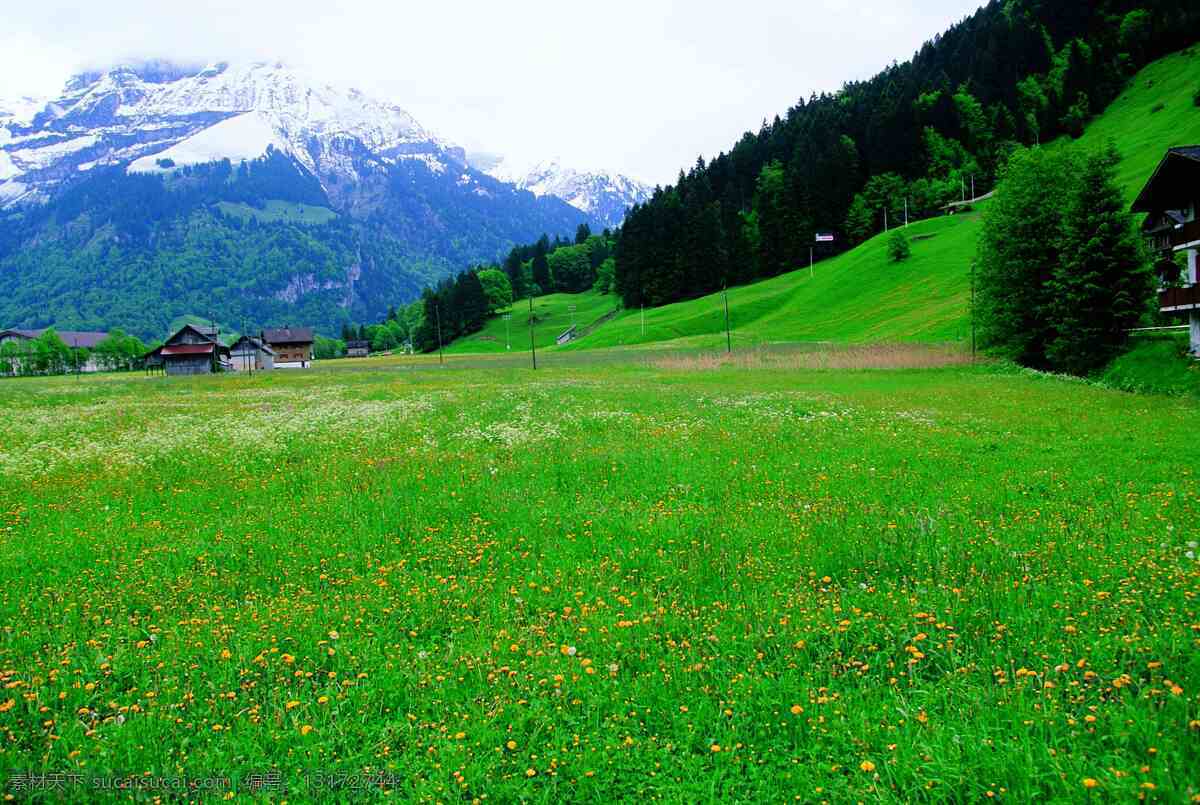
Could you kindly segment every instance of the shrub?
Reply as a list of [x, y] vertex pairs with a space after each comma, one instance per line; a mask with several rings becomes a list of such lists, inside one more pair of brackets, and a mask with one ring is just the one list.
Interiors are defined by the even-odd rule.
[[1193, 102], [1195, 106], [1200, 107], [1200, 89], [1197, 90], [1193, 98]]
[[891, 235], [888, 242], [888, 255], [893, 262], [900, 262], [908, 259], [911, 255], [911, 245], [908, 237], [902, 229], [897, 229]]

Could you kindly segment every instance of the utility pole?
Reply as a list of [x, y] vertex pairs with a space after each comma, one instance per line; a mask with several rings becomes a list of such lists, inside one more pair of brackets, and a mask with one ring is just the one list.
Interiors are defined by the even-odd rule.
[[439, 364], [444, 366], [444, 352], [442, 340], [442, 333], [440, 323], [440, 304], [435, 304], [435, 314], [439, 353]]
[[885, 233], [889, 231], [888, 218], [888, 212], [886, 206], [884, 209], [884, 215]]
[[505, 313], [503, 317], [506, 327], [506, 351], [511, 351], [510, 327], [511, 313]]
[[645, 336], [645, 325], [644, 304], [644, 300], [640, 307], [641, 331], [642, 338]]
[[975, 187], [975, 178], [972, 174], [971, 189], [971, 197], [973, 202], [977, 197]]
[[904, 212], [905, 218], [905, 228], [909, 227], [909, 221], [908, 200], [905, 196], [905, 214]]
[[536, 349], [534, 331], [534, 317], [533, 298], [530, 294], [529, 301], [529, 316], [530, 338], [532, 364], [533, 370], [537, 370]]
[[810, 244], [810, 279], [813, 278], [814, 274], [813, 268], [814, 264], [814, 248]]
[[725, 312], [725, 320], [727, 339], [727, 354], [731, 354], [731, 340], [730, 317], [727, 290], [727, 283], [723, 288], [723, 292]]

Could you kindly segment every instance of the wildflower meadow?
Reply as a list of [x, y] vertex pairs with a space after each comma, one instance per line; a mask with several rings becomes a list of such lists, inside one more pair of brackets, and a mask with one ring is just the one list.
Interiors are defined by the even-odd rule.
[[546, 368], [356, 369], [183, 379], [106, 376], [0, 382], [0, 788], [8, 798], [94, 800], [102, 780], [126, 796], [154, 796], [129, 781], [180, 778], [186, 795], [296, 802], [382, 796], [435, 801], [743, 801], [1196, 799], [1200, 794], [1200, 442], [1189, 435], [1200, 412], [1192, 399], [1127, 394], [995, 366], [869, 369], [681, 361]]

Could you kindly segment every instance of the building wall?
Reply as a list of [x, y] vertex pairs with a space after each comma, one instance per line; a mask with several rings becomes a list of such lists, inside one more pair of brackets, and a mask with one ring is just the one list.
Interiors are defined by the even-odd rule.
[[273, 344], [268, 344], [275, 353], [275, 360], [281, 364], [300, 364], [305, 365], [312, 361], [312, 344]]
[[256, 371], [270, 370], [274, 368], [274, 360], [270, 354], [260, 350], [245, 350], [233, 351], [230, 358], [232, 371], [245, 371], [249, 365]]
[[185, 375], [208, 374], [212, 372], [212, 359], [210, 355], [189, 355], [185, 356], [166, 356], [165, 361], [166, 374], [171, 375]]

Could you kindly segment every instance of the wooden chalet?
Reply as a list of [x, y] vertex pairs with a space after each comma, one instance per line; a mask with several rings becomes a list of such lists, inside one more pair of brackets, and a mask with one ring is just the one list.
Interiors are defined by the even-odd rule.
[[368, 357], [370, 353], [370, 342], [366, 340], [352, 340], [346, 342], [346, 353], [347, 357]]
[[242, 336], [230, 346], [230, 352], [231, 370], [236, 371], [266, 371], [274, 368], [274, 361], [276, 353], [260, 339], [250, 336]]
[[[1198, 276], [1197, 255], [1200, 248], [1200, 221], [1197, 216], [1200, 211], [1200, 145], [1170, 148], [1131, 207], [1133, 211], [1147, 214], [1142, 228], [1155, 255], [1156, 266], [1160, 281], [1159, 306], [1162, 313], [1185, 318], [1190, 326], [1190, 347], [1193, 354], [1200, 355], [1200, 280]], [[1181, 268], [1177, 259], [1182, 253], [1186, 266]]]
[[312, 361], [314, 340], [314, 330], [309, 327], [292, 328], [292, 327], [263, 330], [260, 340], [275, 352], [275, 365], [279, 368], [307, 368]]
[[208, 374], [231, 369], [230, 349], [220, 342], [218, 329], [187, 324], [175, 333], [160, 347], [146, 354], [145, 361], [148, 367], [161, 367], [167, 375], [185, 375]]

